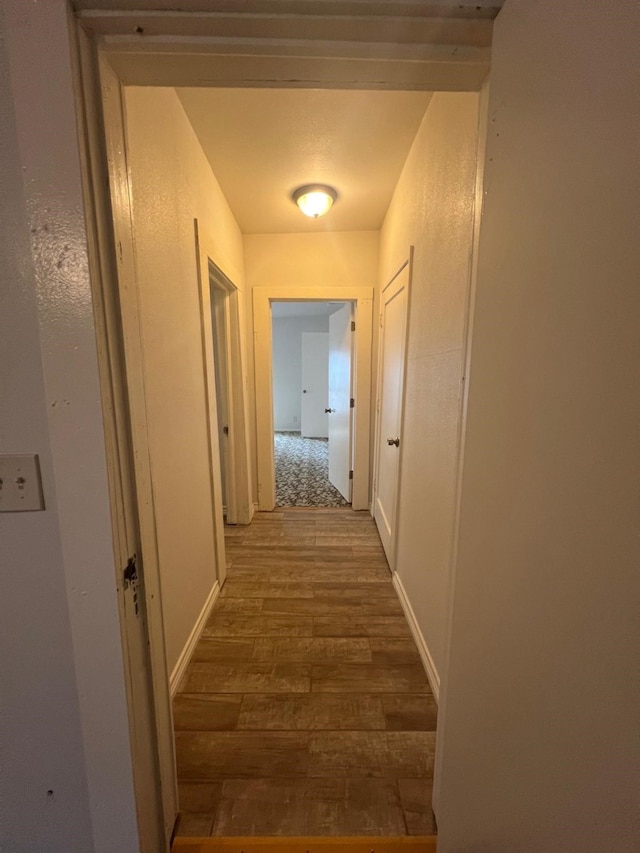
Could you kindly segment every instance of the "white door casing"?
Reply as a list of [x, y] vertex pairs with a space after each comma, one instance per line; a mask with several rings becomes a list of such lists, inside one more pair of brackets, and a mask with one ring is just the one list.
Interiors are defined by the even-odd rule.
[[[244, 371], [241, 340], [241, 319], [239, 309], [239, 294], [236, 286], [213, 261], [213, 241], [203, 230], [196, 218], [194, 222], [201, 320], [203, 366], [206, 384], [210, 475], [216, 546], [217, 576], [221, 587], [226, 579], [226, 560], [224, 546], [222, 468], [224, 464], [228, 523], [250, 524], [253, 514], [253, 504], [251, 494], [248, 435], [244, 388]], [[220, 332], [218, 341], [214, 341], [214, 327]], [[218, 423], [221, 412], [226, 423]], [[228, 427], [228, 433], [221, 431], [224, 426]]]
[[309, 332], [301, 334], [301, 435], [305, 437], [328, 438], [328, 416], [325, 411], [329, 394], [329, 335], [325, 332]]
[[351, 501], [351, 481], [350, 477], [351, 463], [352, 412], [350, 401], [352, 393], [351, 372], [352, 333], [352, 306], [350, 302], [329, 316], [329, 381], [328, 408], [330, 408], [328, 429], [329, 443], [329, 480], [347, 501]]
[[395, 545], [400, 466], [400, 448], [402, 440], [402, 417], [405, 364], [408, 294], [410, 275], [410, 265], [408, 260], [381, 293], [380, 313], [379, 364], [377, 407], [377, 427], [375, 451], [374, 504], [374, 516], [388, 561], [393, 572], [395, 566]]

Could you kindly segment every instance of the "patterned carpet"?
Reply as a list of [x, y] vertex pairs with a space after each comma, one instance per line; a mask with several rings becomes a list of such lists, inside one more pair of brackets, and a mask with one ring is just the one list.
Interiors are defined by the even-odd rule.
[[274, 436], [276, 480], [276, 506], [304, 506], [337, 507], [349, 505], [328, 480], [328, 440], [320, 438], [303, 438], [299, 433], [285, 432], [276, 432]]

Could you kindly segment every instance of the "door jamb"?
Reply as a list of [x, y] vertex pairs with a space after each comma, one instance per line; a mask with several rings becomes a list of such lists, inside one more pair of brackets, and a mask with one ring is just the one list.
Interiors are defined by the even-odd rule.
[[369, 462], [370, 428], [371, 364], [373, 297], [373, 288], [354, 286], [259, 285], [253, 288], [253, 306], [254, 310], [256, 413], [258, 486], [259, 510], [270, 511], [275, 508], [275, 471], [273, 438], [274, 428], [273, 405], [271, 301], [330, 301], [353, 302], [356, 314], [356, 355], [352, 371], [355, 397], [353, 440], [353, 477], [352, 510], [369, 510]]
[[[168, 677], [160, 585], [158, 548], [148, 447], [146, 440], [147, 420], [140, 346], [140, 330], [136, 287], [127, 291], [117, 285], [124, 278], [135, 283], [130, 201], [124, 135], [122, 85], [106, 58], [80, 27], [76, 33], [79, 87], [85, 111], [78, 115], [81, 136], [80, 149], [88, 174], [87, 206], [95, 215], [88, 224], [92, 289], [96, 307], [96, 337], [108, 450], [114, 535], [116, 542], [130, 536], [140, 543], [148, 637], [151, 689], [157, 741], [157, 774], [154, 782], [155, 802], [138, 803], [138, 829], [143, 851], [157, 850], [155, 837], [170, 838], [177, 813], [177, 788], [172, 713]], [[132, 740], [132, 756], [135, 766], [135, 713], [129, 681], [125, 684]], [[125, 491], [137, 497], [131, 514], [136, 530], [127, 529], [123, 503]], [[123, 654], [128, 672], [126, 640], [122, 626]], [[123, 594], [121, 577], [117, 580], [119, 600]], [[107, 129], [106, 116], [114, 120]], [[141, 796], [136, 785], [136, 801]], [[121, 310], [126, 300], [127, 311]]]

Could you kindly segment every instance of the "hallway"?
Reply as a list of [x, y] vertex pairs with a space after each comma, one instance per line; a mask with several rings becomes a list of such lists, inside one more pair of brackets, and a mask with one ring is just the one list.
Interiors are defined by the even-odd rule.
[[394, 588], [373, 520], [368, 514], [339, 509], [289, 509], [257, 515], [251, 526], [226, 528], [228, 579], [208, 621], [174, 702], [181, 821], [177, 832], [180, 836], [325, 835], [428, 835], [436, 832], [430, 805], [437, 708]]

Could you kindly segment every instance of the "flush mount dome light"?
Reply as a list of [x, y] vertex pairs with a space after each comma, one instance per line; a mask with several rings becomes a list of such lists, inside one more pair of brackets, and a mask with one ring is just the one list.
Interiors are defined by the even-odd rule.
[[331, 186], [320, 184], [311, 184], [299, 187], [292, 193], [292, 199], [306, 216], [313, 218], [317, 218], [322, 215], [326, 214], [336, 200], [338, 195], [337, 191]]

